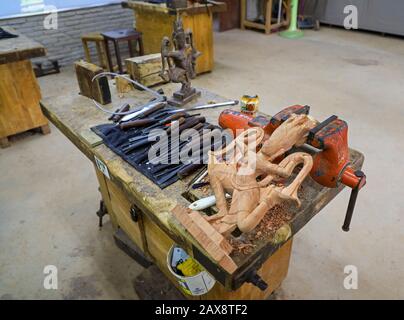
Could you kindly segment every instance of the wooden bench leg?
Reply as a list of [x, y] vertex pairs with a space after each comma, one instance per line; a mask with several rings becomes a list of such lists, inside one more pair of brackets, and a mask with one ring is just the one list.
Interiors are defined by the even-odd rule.
[[6, 148], [11, 146], [10, 141], [9, 143], [8, 137], [3, 137], [1, 138], [0, 139], [0, 147], [2, 148]]
[[45, 126], [41, 126], [40, 129], [40, 130], [43, 135], [49, 134], [51, 132], [50, 129], [49, 125], [43, 125]]

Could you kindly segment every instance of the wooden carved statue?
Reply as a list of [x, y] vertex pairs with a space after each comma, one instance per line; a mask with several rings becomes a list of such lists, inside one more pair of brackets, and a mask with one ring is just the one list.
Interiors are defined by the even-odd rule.
[[164, 37], [161, 44], [162, 70], [160, 75], [164, 80], [182, 84], [181, 89], [173, 94], [172, 98], [168, 100], [168, 103], [175, 106], [182, 106], [193, 99], [200, 95], [200, 92], [191, 86], [191, 79], [195, 78], [196, 74], [195, 70], [196, 60], [201, 54], [194, 48], [193, 43], [192, 32], [188, 30], [184, 32], [184, 30], [181, 18], [178, 18], [174, 23], [174, 30], [172, 36], [172, 44], [168, 37]]
[[[224, 221], [228, 221], [227, 215], [230, 213], [227, 204], [225, 193], [231, 193], [238, 188], [235, 187], [242, 184], [241, 179], [246, 179], [245, 174], [246, 170], [255, 171], [253, 175], [247, 179], [254, 180], [259, 188], [266, 188], [275, 178], [289, 178], [295, 167], [303, 162], [308, 170], [299, 184], [300, 185], [310, 170], [312, 165], [306, 154], [299, 153], [290, 155], [278, 164], [272, 162], [294, 146], [299, 146], [303, 144], [310, 129], [317, 124], [306, 115], [293, 115], [280, 126], [262, 146], [258, 152], [255, 152], [257, 147], [264, 138], [264, 131], [260, 128], [252, 128], [239, 135], [227, 148], [211, 153], [208, 166], [208, 171], [210, 179], [210, 184], [216, 196], [216, 203], [219, 213], [208, 218], [211, 222], [221, 219]], [[227, 154], [233, 150], [233, 157], [222, 161], [223, 154]], [[232, 208], [238, 202], [233, 194]], [[247, 232], [247, 228], [238, 226], [241, 231]], [[256, 137], [255, 143], [251, 144], [254, 139], [248, 140], [248, 137]], [[226, 228], [219, 228], [220, 231], [227, 232]], [[245, 161], [249, 162], [249, 168], [244, 165]], [[264, 215], [263, 215], [254, 226], [251, 230], [258, 224]], [[283, 191], [285, 192], [291, 191], [292, 187]], [[244, 156], [242, 154], [243, 147], [246, 152]], [[258, 177], [263, 180], [257, 182]], [[245, 189], [245, 187], [240, 187], [240, 189]]]
[[[218, 213], [212, 216], [207, 216], [195, 211], [189, 213], [176, 209], [173, 213], [213, 257], [218, 257], [216, 261], [222, 261], [221, 265], [230, 272], [236, 268], [229, 255], [233, 249], [225, 238], [238, 227], [241, 232], [249, 232], [257, 226], [272, 207], [286, 201], [291, 201], [300, 207], [300, 201], [297, 194], [299, 187], [312, 169], [313, 161], [311, 155], [303, 152], [296, 152], [289, 155], [277, 164], [274, 160], [282, 156], [294, 146], [302, 145], [305, 141], [308, 133], [311, 128], [315, 127], [316, 123], [306, 115], [292, 115], [262, 144], [265, 134], [262, 128], [254, 127], [243, 132], [238, 136], [226, 147], [218, 151], [211, 152], [209, 156], [208, 171], [211, 187], [215, 194]], [[289, 185], [281, 186], [274, 183], [281, 178], [289, 178], [297, 166], [302, 166], [294, 179]], [[227, 205], [225, 193], [232, 193], [231, 205]]]

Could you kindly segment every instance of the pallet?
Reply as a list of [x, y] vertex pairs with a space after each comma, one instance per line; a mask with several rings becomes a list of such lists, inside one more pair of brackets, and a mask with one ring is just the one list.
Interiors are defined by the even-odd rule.
[[[9, 136], [1, 137], [0, 140], [0, 148], [4, 149], [5, 148], [11, 147], [10, 138], [15, 135], [11, 135]], [[50, 131], [50, 127], [48, 124], [39, 127], [28, 130], [27, 131], [33, 130], [37, 130], [41, 132], [43, 135], [50, 134], [51, 130]], [[24, 132], [19, 132], [22, 133]]]

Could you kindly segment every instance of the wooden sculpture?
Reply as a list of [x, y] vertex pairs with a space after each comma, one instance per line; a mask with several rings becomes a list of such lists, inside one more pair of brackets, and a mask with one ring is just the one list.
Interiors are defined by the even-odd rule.
[[173, 44], [173, 50], [169, 37], [164, 37], [162, 41], [161, 49], [162, 69], [160, 75], [164, 80], [182, 84], [181, 89], [173, 94], [172, 98], [168, 100], [169, 104], [179, 107], [184, 105], [201, 94], [201, 93], [191, 86], [191, 79], [195, 78], [196, 74], [195, 70], [196, 60], [201, 54], [194, 48], [193, 44], [192, 31], [184, 31], [184, 30], [181, 18], [178, 18], [174, 23], [174, 31], [172, 36]]
[[[215, 194], [218, 213], [212, 216], [208, 216], [194, 211], [186, 214], [182, 211], [176, 210], [176, 216], [209, 253], [212, 257], [217, 256], [226, 263], [222, 266], [231, 269], [229, 259], [232, 248], [226, 238], [230, 233], [238, 227], [241, 232], [251, 232], [275, 205], [288, 201], [300, 206], [300, 201], [297, 194], [299, 187], [312, 169], [313, 161], [311, 155], [303, 152], [296, 152], [289, 155], [277, 164], [273, 162], [294, 146], [298, 146], [304, 143], [310, 129], [317, 124], [306, 115], [292, 115], [260, 146], [265, 136], [263, 129], [258, 127], [251, 128], [243, 132], [238, 136], [224, 149], [209, 153], [208, 172], [211, 186]], [[296, 167], [302, 166], [294, 180], [288, 186], [279, 186], [273, 183], [280, 178], [289, 178]], [[228, 206], [225, 196], [226, 192], [232, 194], [231, 204]], [[215, 247], [212, 243], [216, 243]]]

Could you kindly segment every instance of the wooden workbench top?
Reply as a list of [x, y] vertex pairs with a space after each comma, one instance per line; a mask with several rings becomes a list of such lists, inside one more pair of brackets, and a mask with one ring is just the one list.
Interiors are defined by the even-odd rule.
[[208, 4], [204, 5], [196, 3], [192, 6], [186, 8], [182, 8], [176, 9], [169, 8], [164, 4], [156, 4], [140, 1], [134, 1], [129, 0], [129, 1], [122, 1], [122, 7], [127, 8], [138, 10], [152, 11], [161, 12], [169, 14], [186, 13], [191, 15], [196, 14], [209, 12], [213, 13], [220, 12], [225, 12], [227, 9], [227, 4], [222, 2], [218, 2], [215, 4]]
[[5, 39], [0, 39], [0, 64], [6, 64], [12, 62], [20, 61], [38, 57], [45, 56], [46, 54], [46, 50], [44, 46], [37, 42], [17, 32], [13, 28], [7, 27], [1, 27], [6, 31], [19, 36], [15, 38]]
[[[210, 259], [207, 254], [192, 237], [172, 215], [171, 210], [178, 204], [188, 207], [189, 202], [184, 196], [187, 191], [187, 184], [192, 180], [192, 176], [182, 181], [177, 182], [162, 190], [123, 160], [101, 142], [99, 138], [89, 128], [107, 122], [108, 115], [96, 109], [91, 100], [78, 95], [77, 92], [67, 92], [42, 101], [42, 108], [45, 115], [94, 163], [94, 155], [107, 165], [111, 180], [118, 185], [133, 202], [143, 211], [164, 231], [175, 241], [186, 248], [191, 244], [200, 250]], [[244, 251], [234, 251], [232, 257], [239, 269], [232, 275], [236, 287], [240, 284], [237, 279], [242, 277], [252, 268], [256, 269], [307, 223], [342, 190], [342, 186], [333, 190], [321, 186], [308, 177], [303, 184], [299, 196], [302, 201], [301, 208], [291, 207], [287, 209], [289, 218], [279, 224], [273, 232], [259, 236], [254, 235], [250, 240], [250, 250]], [[117, 97], [115, 88], [111, 86], [113, 105], [105, 106], [110, 110], [114, 110], [124, 102], [128, 102], [132, 105], [139, 105], [144, 103], [151, 97], [147, 92], [133, 91], [126, 95], [125, 99], [121, 100]], [[202, 89], [202, 97], [195, 103], [190, 105], [199, 105], [213, 101], [218, 102], [226, 101], [227, 99], [208, 91]], [[210, 123], [217, 124], [218, 115], [225, 108], [218, 108], [201, 111]], [[359, 152], [351, 150], [351, 158], [353, 167], [358, 170], [362, 165], [364, 158]], [[179, 86], [168, 83], [162, 87], [166, 95], [170, 96]], [[198, 192], [193, 193], [191, 197], [198, 198]], [[343, 220], [345, 212], [341, 212], [341, 225]], [[335, 228], [341, 228], [337, 224]], [[199, 261], [206, 266], [205, 262]]]

